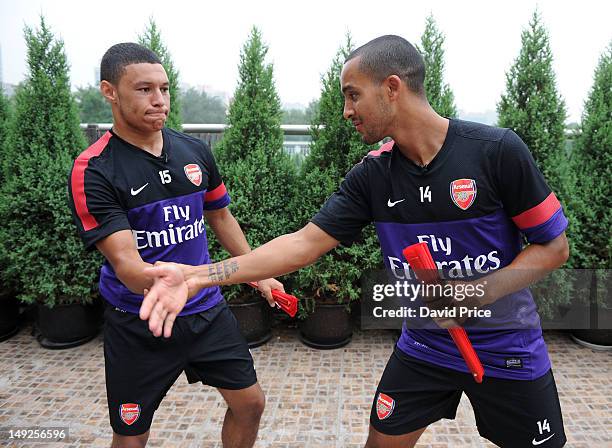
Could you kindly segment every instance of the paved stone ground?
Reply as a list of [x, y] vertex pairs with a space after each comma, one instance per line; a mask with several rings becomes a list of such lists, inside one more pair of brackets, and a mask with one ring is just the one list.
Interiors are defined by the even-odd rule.
[[[356, 332], [351, 343], [340, 350], [322, 351], [307, 348], [298, 341], [297, 330], [284, 327], [274, 329], [274, 338], [264, 346], [253, 350], [259, 380], [267, 396], [267, 405], [256, 447], [362, 447], [366, 438], [370, 403], [377, 383], [394, 344], [393, 333], [385, 331]], [[104, 368], [101, 336], [81, 347], [60, 351], [43, 350], [30, 333], [30, 328], [24, 328], [18, 335], [0, 345], [0, 427], [69, 426], [70, 440], [63, 443], [15, 443], [0, 439], [0, 446], [41, 446], [108, 447], [110, 440], [104, 382]], [[612, 353], [595, 351], [576, 345], [564, 333], [547, 333], [546, 339], [551, 355], [563, 409], [569, 448], [612, 447]], [[183, 375], [172, 388], [156, 414], [149, 445], [153, 447], [220, 447], [220, 429], [226, 406], [215, 389], [187, 384]], [[469, 401], [464, 396], [455, 421], [443, 420], [429, 427], [417, 446], [434, 448], [457, 447], [494, 447], [478, 435]]]

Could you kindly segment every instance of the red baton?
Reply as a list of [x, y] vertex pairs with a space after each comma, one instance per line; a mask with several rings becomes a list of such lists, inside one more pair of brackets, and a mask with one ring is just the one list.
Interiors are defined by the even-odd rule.
[[[297, 304], [298, 300], [295, 296], [287, 294], [275, 289], [272, 290], [272, 295], [275, 301], [281, 309], [287, 313], [290, 317], [294, 317], [297, 312]], [[248, 282], [248, 284], [254, 288], [258, 288], [257, 282]]]
[[[407, 246], [403, 251], [404, 256], [416, 274], [417, 278], [426, 283], [435, 283], [439, 278], [436, 265], [428, 248], [427, 243], [423, 242]], [[465, 330], [461, 326], [447, 329], [477, 383], [481, 383], [484, 375], [484, 369], [481, 362], [470, 341]]]

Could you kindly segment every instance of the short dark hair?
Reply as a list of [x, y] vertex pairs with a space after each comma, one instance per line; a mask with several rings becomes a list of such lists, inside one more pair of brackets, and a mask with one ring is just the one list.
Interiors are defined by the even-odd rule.
[[374, 39], [351, 52], [346, 59], [345, 63], [360, 56], [359, 69], [379, 83], [391, 75], [398, 75], [411, 91], [424, 96], [425, 65], [422, 56], [412, 44], [402, 37], [394, 35], [386, 35]]
[[100, 70], [100, 81], [104, 80], [116, 85], [120, 79], [126, 66], [133, 64], [142, 63], [161, 64], [159, 57], [151, 50], [139, 44], [128, 42], [116, 44], [109, 48], [104, 55], [101, 61]]

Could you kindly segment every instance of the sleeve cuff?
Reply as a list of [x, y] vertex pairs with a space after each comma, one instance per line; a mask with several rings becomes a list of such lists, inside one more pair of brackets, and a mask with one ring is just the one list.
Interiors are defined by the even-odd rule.
[[526, 237], [529, 243], [545, 243], [552, 240], [561, 234], [568, 227], [568, 221], [563, 212], [562, 208], [559, 208], [547, 221], [539, 225], [527, 228], [521, 230]]

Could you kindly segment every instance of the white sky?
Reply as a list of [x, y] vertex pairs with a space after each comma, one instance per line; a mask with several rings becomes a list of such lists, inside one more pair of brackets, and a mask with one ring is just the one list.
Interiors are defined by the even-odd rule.
[[125, 0], [80, 1], [68, 0], [0, 0], [0, 46], [2, 53], [2, 75], [4, 82], [15, 84], [23, 80], [26, 69], [23, 26], [38, 26], [38, 16], [43, 13], [54, 34], [63, 39], [71, 67], [71, 79], [74, 87], [93, 84], [95, 68], [106, 49], [117, 42], [134, 41], [152, 15], [160, 28], [163, 38], [180, 72], [180, 82], [226, 92], [231, 95], [236, 85], [240, 49], [247, 38], [252, 24], [259, 27], [269, 48], [269, 61], [274, 63], [276, 85], [283, 103], [307, 103], [320, 95], [320, 75], [325, 72], [348, 30], [355, 44], [360, 45], [381, 34], [399, 34], [413, 43], [419, 42], [427, 14], [433, 13], [439, 28], [446, 36], [446, 80], [454, 91], [458, 108], [470, 113], [494, 110], [505, 87], [505, 73], [519, 53], [521, 30], [526, 27], [537, 4], [550, 37], [558, 88], [566, 102], [570, 121], [579, 121], [599, 57], [612, 39], [612, 2], [589, 0], [566, 2], [557, 0], [475, 1], [361, 1], [310, 0], [275, 2], [266, 0], [170, 1], [149, 0], [145, 2]]

